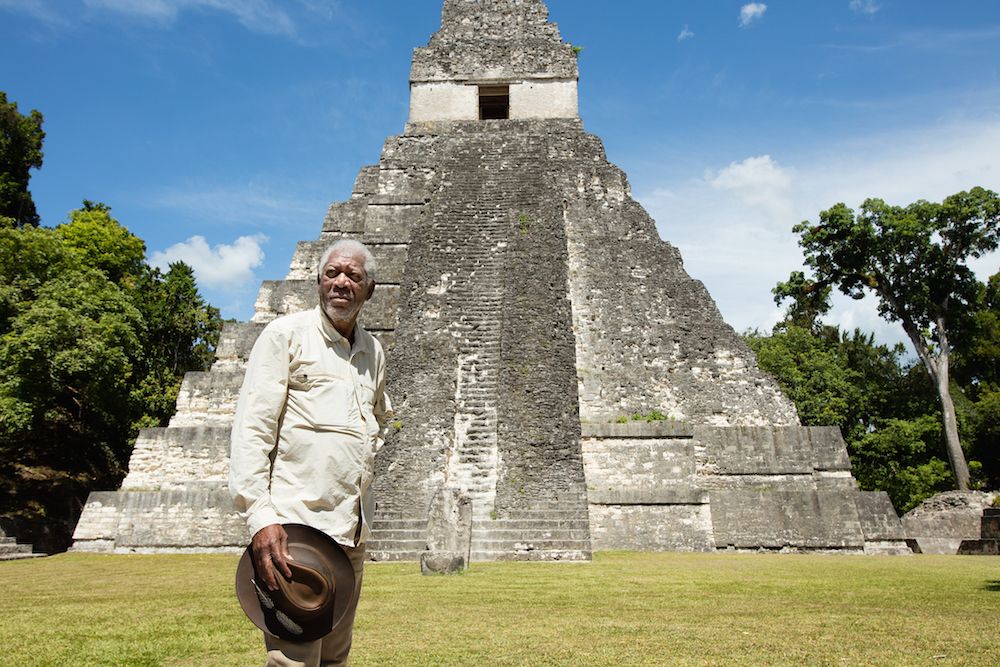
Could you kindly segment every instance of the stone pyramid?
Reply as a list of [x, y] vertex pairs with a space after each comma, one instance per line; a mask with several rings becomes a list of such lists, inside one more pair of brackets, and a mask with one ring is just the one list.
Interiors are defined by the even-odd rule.
[[[587, 560], [593, 549], [684, 550], [742, 549], [907, 552], [899, 522], [885, 493], [859, 492], [838, 429], [800, 427], [794, 407], [723, 318], [703, 285], [686, 274], [678, 251], [658, 237], [653, 220], [632, 197], [625, 174], [607, 161], [600, 139], [584, 132], [577, 108], [578, 57], [560, 35], [542, 0], [445, 0], [441, 28], [426, 47], [415, 49], [411, 73], [410, 116], [403, 133], [386, 140], [379, 164], [361, 169], [350, 199], [331, 205], [318, 239], [299, 244], [286, 279], [262, 284], [252, 321], [226, 327], [211, 371], [186, 375], [169, 428], [142, 431], [120, 491], [92, 493], [75, 533], [75, 549], [125, 552], [238, 549], [248, 541], [243, 525], [232, 513], [225, 486], [229, 427], [246, 357], [260, 328], [277, 316], [315, 304], [314, 269], [322, 249], [339, 236], [359, 237], [379, 259], [379, 288], [363, 314], [363, 324], [381, 339], [389, 352], [389, 387], [397, 412], [391, 435], [377, 460], [375, 537], [368, 549], [373, 560], [416, 560], [441, 528], [427, 523], [434, 500], [455, 493], [471, 500], [471, 559]], [[633, 414], [664, 419], [634, 421]]]

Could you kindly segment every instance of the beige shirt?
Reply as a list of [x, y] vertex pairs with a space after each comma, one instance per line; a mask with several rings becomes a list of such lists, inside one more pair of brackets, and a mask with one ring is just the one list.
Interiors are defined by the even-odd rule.
[[390, 403], [384, 392], [384, 353], [379, 343], [359, 325], [355, 327], [353, 347], [335, 328], [318, 308], [278, 318], [264, 328], [251, 351], [232, 429], [229, 487], [236, 509], [246, 521], [251, 537], [265, 526], [276, 523], [302, 523], [324, 531], [340, 543], [351, 546], [365, 541], [371, 536], [369, 525], [374, 507], [369, 489], [374, 475], [374, 455], [383, 443], [383, 428], [390, 413]]

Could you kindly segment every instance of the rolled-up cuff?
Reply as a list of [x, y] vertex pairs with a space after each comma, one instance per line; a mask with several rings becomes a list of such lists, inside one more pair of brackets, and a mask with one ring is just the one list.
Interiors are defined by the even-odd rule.
[[273, 524], [280, 524], [281, 522], [274, 508], [270, 506], [265, 506], [256, 511], [253, 515], [247, 517], [247, 522], [248, 532], [251, 539], [262, 529]]

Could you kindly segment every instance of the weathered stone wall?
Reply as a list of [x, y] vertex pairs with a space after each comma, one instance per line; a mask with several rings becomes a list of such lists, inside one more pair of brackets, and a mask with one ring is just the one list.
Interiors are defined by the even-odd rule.
[[795, 427], [710, 427], [669, 421], [616, 424], [584, 423], [582, 443], [586, 470], [592, 539], [595, 549], [706, 551], [717, 549], [807, 551], [830, 551], [882, 554], [909, 553], [900, 523], [885, 493], [860, 493], [849, 472], [845, 446], [836, 429]]
[[562, 41], [556, 24], [548, 22], [548, 9], [541, 0], [444, 0], [441, 29], [433, 35], [428, 46], [415, 49], [410, 77], [411, 82], [503, 81], [515, 81], [525, 79], [557, 79], [574, 81], [578, 78], [577, 59], [572, 47]]
[[580, 386], [581, 417], [586, 421], [605, 421], [638, 412], [659, 411], [668, 416], [696, 424], [727, 425], [798, 424], [793, 404], [780, 393], [775, 381], [757, 368], [755, 357], [735, 331], [727, 325], [703, 285], [686, 274], [678, 250], [660, 240], [652, 220], [632, 198], [624, 174], [607, 162], [598, 138], [581, 134], [574, 142], [565, 144], [559, 173], [569, 251], [569, 271]]
[[[439, 132], [417, 142], [441, 174], [439, 190], [432, 195], [427, 221], [411, 238], [396, 349], [390, 359], [393, 391], [403, 425], [379, 458], [386, 462], [379, 483], [390, 511], [426, 507], [437, 485], [455, 484], [465, 488], [493, 482], [472, 500], [478, 517], [527, 508], [572, 494], [582, 503], [582, 466], [579, 453], [574, 350], [565, 269], [565, 247], [560, 214], [545, 178], [548, 128], [500, 121], [435, 126]], [[414, 478], [426, 482], [411, 490]]]

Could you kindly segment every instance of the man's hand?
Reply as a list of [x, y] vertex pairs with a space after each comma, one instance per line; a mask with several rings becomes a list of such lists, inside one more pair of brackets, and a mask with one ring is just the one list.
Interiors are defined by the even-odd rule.
[[280, 524], [271, 524], [261, 529], [253, 536], [251, 544], [257, 571], [263, 578], [265, 584], [269, 590], [273, 591], [278, 588], [274, 570], [274, 567], [288, 579], [292, 576], [286, 560], [294, 560], [287, 549], [287, 533]]

